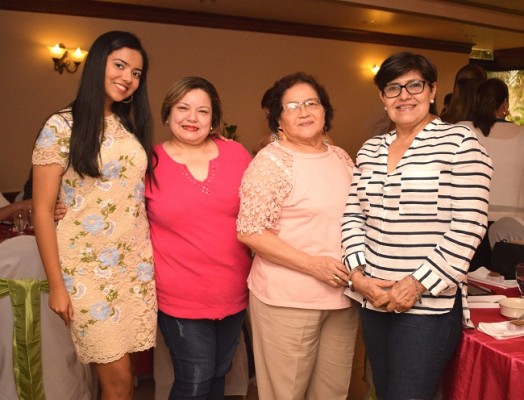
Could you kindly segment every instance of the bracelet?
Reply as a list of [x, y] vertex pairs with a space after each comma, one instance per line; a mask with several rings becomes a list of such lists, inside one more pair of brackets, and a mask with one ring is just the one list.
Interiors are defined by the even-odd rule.
[[422, 303], [422, 292], [419, 292], [417, 283], [421, 283], [412, 275], [408, 275], [409, 279], [410, 277], [412, 281], [415, 286], [416, 293], [418, 302], [421, 303]]
[[358, 272], [362, 274], [365, 278], [365, 275], [364, 266], [360, 265], [356, 267], [350, 272], [349, 277], [348, 279], [351, 280], [353, 275], [353, 274]]
[[350, 291], [355, 291], [352, 281], [352, 276], [353, 278], [354, 273], [358, 272], [362, 274], [365, 278], [366, 274], [365, 276], [364, 266], [360, 265], [351, 270], [348, 277], [348, 287], [352, 290]]

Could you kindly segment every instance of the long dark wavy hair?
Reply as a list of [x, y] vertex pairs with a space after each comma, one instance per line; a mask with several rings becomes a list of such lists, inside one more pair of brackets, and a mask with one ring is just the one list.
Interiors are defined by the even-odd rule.
[[496, 112], [500, 107], [509, 97], [509, 91], [507, 85], [500, 79], [493, 78], [487, 80], [480, 85], [477, 91], [473, 113], [472, 120], [475, 127], [480, 129], [485, 136], [489, 135], [491, 129], [496, 121]]
[[475, 98], [477, 90], [481, 83], [487, 79], [487, 75], [485, 71], [481, 66], [474, 64], [468, 64], [460, 69], [456, 74], [453, 92], [449, 106], [446, 109], [442, 114], [441, 119], [446, 122], [452, 123], [456, 123], [460, 121], [468, 121], [472, 120], [472, 116], [475, 105]]
[[147, 90], [148, 57], [138, 38], [133, 33], [118, 31], [110, 31], [101, 35], [95, 40], [90, 49], [84, 66], [77, 96], [71, 106], [73, 121], [70, 144], [69, 164], [83, 179], [84, 175], [96, 178], [101, 176], [99, 165], [99, 156], [104, 130], [104, 106], [106, 97], [105, 88], [105, 73], [108, 56], [113, 52], [122, 48], [129, 48], [137, 51], [142, 55], [143, 65], [139, 85], [132, 98], [132, 103], [114, 102], [112, 106], [112, 112], [116, 114], [126, 129], [135, 135], [145, 150], [148, 160], [147, 172], [153, 175], [152, 164], [153, 142], [152, 119]]

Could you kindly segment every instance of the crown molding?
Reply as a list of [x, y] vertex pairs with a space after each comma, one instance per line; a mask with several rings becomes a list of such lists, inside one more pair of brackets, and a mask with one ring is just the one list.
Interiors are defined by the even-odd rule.
[[81, 16], [95, 18], [104, 18], [201, 27], [275, 34], [327, 39], [352, 42], [370, 43], [385, 45], [427, 49], [468, 54], [471, 50], [472, 43], [458, 42], [382, 33], [361, 30], [269, 20], [230, 16], [215, 14], [184, 11], [174, 9], [127, 4], [123, 8], [122, 4], [100, 1], [74, 0], [76, 1], [50, 0], [0, 0], [0, 9], [18, 11]]

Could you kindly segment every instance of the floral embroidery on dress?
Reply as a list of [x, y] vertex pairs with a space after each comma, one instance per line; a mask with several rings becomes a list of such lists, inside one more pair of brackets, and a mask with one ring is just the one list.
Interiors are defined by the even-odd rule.
[[243, 177], [240, 189], [241, 204], [237, 222], [237, 230], [243, 234], [261, 233], [265, 228], [274, 231], [279, 231], [278, 221], [284, 201], [293, 188], [293, 157], [282, 149], [276, 143], [271, 143], [259, 152], [250, 164]]
[[[37, 165], [60, 164], [64, 169], [60, 190], [60, 198], [69, 210], [57, 226], [57, 236], [62, 274], [66, 288], [72, 299], [75, 315], [71, 331], [79, 359], [85, 363], [93, 362], [104, 363], [119, 359], [126, 353], [141, 351], [154, 346], [156, 335], [156, 313], [157, 309], [152, 250], [149, 235], [149, 227], [145, 211], [144, 186], [147, 158], [143, 148], [135, 137], [129, 133], [115, 116], [106, 117], [104, 121], [104, 138], [100, 152], [100, 167], [101, 174], [100, 178], [81, 177], [68, 165], [69, 149], [72, 121], [71, 113], [65, 110], [52, 116], [46, 123], [35, 145], [32, 162]], [[123, 331], [132, 340], [126, 341], [120, 340]]]

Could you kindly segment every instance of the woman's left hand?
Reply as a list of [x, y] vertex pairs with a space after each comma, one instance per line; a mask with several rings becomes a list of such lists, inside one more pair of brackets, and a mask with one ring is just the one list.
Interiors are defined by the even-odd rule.
[[62, 220], [67, 212], [67, 209], [64, 203], [63, 203], [59, 200], [57, 200], [54, 212], [54, 217], [55, 221], [59, 221]]
[[421, 293], [424, 289], [423, 285], [418, 282], [416, 282], [408, 276], [407, 276], [394, 284], [389, 291], [385, 292], [381, 299], [377, 300], [374, 304], [376, 307], [380, 307], [384, 306], [388, 312], [394, 312], [399, 313], [407, 311], [412, 308], [414, 304], [418, 301], [419, 297], [418, 293]]

